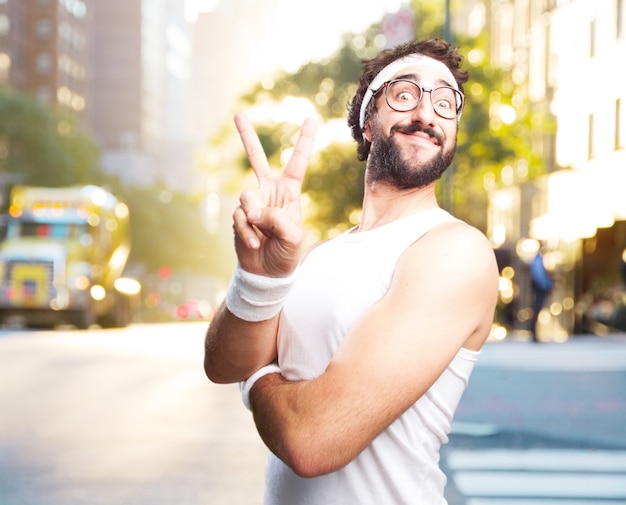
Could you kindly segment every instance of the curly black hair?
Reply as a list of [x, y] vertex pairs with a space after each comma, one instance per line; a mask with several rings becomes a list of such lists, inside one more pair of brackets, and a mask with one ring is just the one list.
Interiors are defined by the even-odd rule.
[[[352, 136], [357, 143], [358, 160], [365, 161], [369, 154], [371, 143], [363, 137], [363, 132], [359, 122], [360, 110], [363, 99], [368, 87], [382, 69], [392, 62], [410, 54], [419, 53], [430, 57], [443, 63], [449, 68], [457, 82], [460, 91], [463, 92], [463, 85], [468, 79], [468, 73], [460, 69], [463, 60], [462, 56], [458, 53], [458, 49], [443, 39], [431, 39], [420, 42], [414, 41], [402, 44], [390, 49], [384, 50], [375, 57], [363, 62], [363, 70], [356, 94], [348, 106], [348, 125], [352, 131]], [[376, 110], [375, 100], [371, 100], [366, 111], [366, 119]]]

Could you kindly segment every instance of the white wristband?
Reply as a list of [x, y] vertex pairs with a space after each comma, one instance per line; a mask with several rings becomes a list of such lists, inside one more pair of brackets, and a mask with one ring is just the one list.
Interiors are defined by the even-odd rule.
[[290, 290], [296, 278], [297, 270], [287, 277], [268, 277], [250, 273], [237, 264], [236, 268], [227, 290], [225, 300], [226, 306], [231, 313], [240, 319], [251, 322], [265, 321], [270, 319], [279, 313]]
[[277, 364], [274, 363], [267, 365], [257, 371], [253, 374], [246, 380], [240, 383], [240, 389], [242, 397], [242, 401], [248, 410], [251, 410], [250, 397], [250, 390], [258, 380], [262, 377], [271, 373], [280, 373], [281, 371], [280, 367]]

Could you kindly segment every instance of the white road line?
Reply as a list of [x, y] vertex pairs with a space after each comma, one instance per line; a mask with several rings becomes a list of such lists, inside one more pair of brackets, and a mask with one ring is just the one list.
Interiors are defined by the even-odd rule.
[[492, 449], [494, 450], [453, 450], [446, 457], [447, 466], [453, 470], [509, 470], [532, 471], [589, 472], [626, 472], [626, 451], [567, 450], [537, 449], [515, 450]]
[[501, 472], [475, 471], [454, 472], [453, 478], [456, 486], [460, 492], [467, 496], [474, 497], [492, 497], [496, 496], [508, 498], [519, 497], [555, 498], [612, 499], [626, 499], [626, 480], [625, 475], [558, 473]]
[[626, 451], [555, 449], [537, 449], [515, 450], [496, 449], [476, 450], [460, 449], [446, 453], [446, 465], [450, 470], [449, 474], [456, 488], [467, 498], [466, 505], [597, 505], [604, 503], [615, 505], [626, 505]]
[[477, 437], [490, 436], [498, 433], [500, 430], [499, 426], [495, 424], [485, 423], [479, 423], [459, 421], [452, 421], [451, 433], [457, 435], [465, 435]]
[[[602, 505], [596, 500], [559, 499], [551, 499], [547, 500], [537, 499], [523, 499], [481, 498], [473, 498], [466, 501], [466, 505]], [[626, 505], [626, 501], [622, 500], [611, 500], [610, 502], [606, 502], [606, 505]]]

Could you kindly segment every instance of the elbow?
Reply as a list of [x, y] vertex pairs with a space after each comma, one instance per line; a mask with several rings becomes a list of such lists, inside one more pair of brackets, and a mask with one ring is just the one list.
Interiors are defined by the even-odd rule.
[[298, 466], [291, 467], [295, 474], [302, 478], [308, 479], [322, 476], [330, 473], [335, 470], [317, 466], [313, 465], [306, 464]]
[[213, 367], [205, 361], [204, 368], [205, 373], [208, 379], [212, 382], [216, 384], [226, 384], [230, 382], [227, 378], [217, 372], [214, 367]]
[[246, 372], [239, 372], [227, 367], [220, 366], [207, 357], [204, 359], [204, 370], [207, 377], [212, 383], [219, 384], [231, 384], [245, 380], [250, 374], [246, 375]]
[[244, 379], [238, 379], [233, 372], [232, 367], [224, 366], [224, 359], [221, 359], [213, 353], [209, 352], [209, 350], [205, 348], [204, 363], [204, 371], [208, 379], [215, 384], [228, 384], [236, 382]]
[[302, 441], [291, 444], [289, 443], [283, 446], [280, 457], [285, 464], [297, 475], [302, 478], [313, 478], [328, 474], [338, 470], [345, 466], [349, 461], [342, 457], [342, 451], [337, 447], [325, 446], [306, 439], [303, 444]]
[[227, 383], [224, 376], [220, 371], [220, 367], [216, 365], [213, 355], [209, 351], [205, 343], [205, 352], [203, 366], [205, 374], [210, 381], [217, 384], [222, 384]]
[[336, 470], [321, 462], [315, 455], [309, 454], [288, 454], [283, 462], [298, 476], [302, 478], [313, 478], [321, 476]]

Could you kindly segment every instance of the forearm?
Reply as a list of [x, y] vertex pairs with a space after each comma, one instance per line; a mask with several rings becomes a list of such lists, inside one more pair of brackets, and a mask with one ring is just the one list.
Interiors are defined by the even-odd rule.
[[307, 478], [314, 477], [338, 470], [354, 459], [371, 441], [376, 433], [364, 418], [356, 419], [347, 413], [350, 409], [349, 392], [340, 387], [334, 387], [323, 377], [310, 381], [287, 382], [278, 372], [261, 377], [254, 385], [250, 393], [251, 407], [258, 432], [266, 445], [271, 451], [297, 474]]
[[254, 372], [275, 359], [277, 354], [276, 345], [278, 326], [281, 309], [295, 279], [296, 273], [286, 277], [270, 277], [248, 273], [238, 264], [229, 285], [224, 303], [219, 309], [209, 327], [205, 343], [205, 372], [212, 381], [220, 383], [238, 382], [246, 379]]
[[250, 394], [251, 407], [258, 433], [270, 451], [280, 459], [296, 473], [302, 477], [313, 477], [327, 472], [320, 471], [319, 465], [312, 461], [320, 453], [321, 447], [315, 448], [314, 440], [320, 437], [311, 432], [308, 421], [312, 421], [302, 404], [303, 394], [302, 390], [306, 388], [306, 382], [288, 382], [279, 374], [273, 374], [261, 378], [253, 387]]
[[235, 317], [223, 303], [216, 313], [208, 328], [205, 341], [204, 369], [209, 379], [217, 383], [230, 383], [242, 381], [249, 377], [252, 373], [276, 359], [276, 338], [278, 323], [278, 315], [269, 320], [257, 322], [248, 322]]

